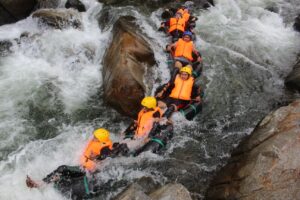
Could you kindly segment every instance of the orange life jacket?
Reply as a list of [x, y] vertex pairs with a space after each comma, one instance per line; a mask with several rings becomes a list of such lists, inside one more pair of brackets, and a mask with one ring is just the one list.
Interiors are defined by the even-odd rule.
[[176, 18], [171, 18], [170, 20], [170, 24], [169, 33], [175, 30], [179, 30], [183, 32], [184, 32], [185, 28], [185, 19], [181, 18], [177, 20]]
[[191, 100], [192, 90], [194, 82], [194, 78], [190, 76], [189, 79], [185, 80], [184, 80], [179, 76], [181, 75], [177, 75], [174, 82], [175, 86], [172, 90], [170, 95], [169, 96], [176, 99], [185, 100]]
[[158, 107], [154, 108], [156, 109], [147, 112], [143, 112], [146, 110], [142, 109], [139, 113], [138, 115], [137, 128], [135, 134], [135, 138], [139, 138], [147, 136], [147, 135], [151, 130], [153, 126], [154, 121], [153, 114], [158, 111], [160, 112], [160, 116], [162, 114], [160, 108]]
[[173, 56], [177, 57], [181, 57], [182, 56], [186, 58], [191, 61], [193, 60], [192, 54], [194, 46], [192, 41], [186, 42], [182, 39], [180, 38], [177, 42], [175, 51], [175, 55]]
[[182, 14], [182, 15], [187, 12], [189, 11], [187, 9], [183, 9], [181, 8], [176, 11]]
[[190, 14], [188, 12], [184, 12], [182, 16], [182, 18], [186, 21], [184, 22], [188, 22], [190, 17]]
[[112, 149], [112, 143], [113, 142], [109, 141], [105, 143], [99, 141], [91, 140], [90, 140], [83, 154], [80, 159], [81, 166], [90, 171], [92, 171], [95, 169], [96, 165], [94, 161], [91, 159], [94, 158], [96, 156], [100, 155], [101, 151], [104, 147], [109, 147], [107, 148]]

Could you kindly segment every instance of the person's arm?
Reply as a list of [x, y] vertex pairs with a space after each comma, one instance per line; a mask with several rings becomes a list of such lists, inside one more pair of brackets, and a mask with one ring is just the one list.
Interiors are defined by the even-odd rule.
[[195, 84], [194, 83], [192, 90], [192, 96], [191, 94], [192, 100], [199, 101], [200, 103], [201, 99], [201, 95], [200, 97], [201, 93], [201, 88]]
[[197, 55], [197, 60], [198, 62], [202, 62], [202, 57], [199, 51], [197, 51], [197, 48], [196, 50], [194, 46], [193, 49], [194, 50], [192, 50], [195, 55]]
[[112, 150], [108, 147], [103, 147], [105, 148], [101, 149], [100, 154], [95, 158], [98, 160], [102, 160], [106, 159], [106, 158], [111, 156], [112, 152]]
[[173, 49], [171, 48], [176, 48], [177, 44], [177, 42], [173, 43], [169, 45], [167, 45], [166, 49], [167, 51], [171, 51]]

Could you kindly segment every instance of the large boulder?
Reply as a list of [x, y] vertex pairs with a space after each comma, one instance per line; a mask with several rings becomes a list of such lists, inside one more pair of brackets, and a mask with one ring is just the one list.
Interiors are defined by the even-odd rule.
[[295, 65], [292, 71], [287, 77], [285, 81], [286, 86], [292, 89], [296, 89], [296, 90], [300, 91], [300, 58], [297, 63]]
[[155, 191], [148, 196], [150, 196], [152, 200], [192, 200], [192, 199], [189, 192], [183, 185], [179, 184], [168, 184], [164, 186]]
[[71, 9], [41, 9], [33, 13], [32, 17], [38, 19], [38, 23], [42, 25], [47, 25], [54, 28], [61, 29], [71, 27], [78, 28], [82, 28], [81, 16], [78, 12], [77, 10]]
[[265, 117], [250, 136], [243, 142], [239, 146], [233, 154], [229, 162], [218, 174], [211, 184], [208, 190], [206, 198], [210, 200], [217, 199], [234, 199], [238, 200], [265, 199], [278, 199], [291, 200], [300, 199], [300, 139], [299, 135], [300, 131], [300, 99], [287, 106], [279, 109]]
[[34, 9], [37, 3], [37, 1], [35, 0], [0, 0], [0, 26], [5, 24], [17, 22], [17, 21], [25, 18], [29, 16]]
[[296, 17], [295, 22], [293, 26], [296, 31], [300, 32], [300, 14]]
[[149, 196], [148, 196], [143, 192], [143, 188], [139, 185], [137, 184], [133, 184], [128, 187], [116, 197], [115, 196], [114, 200], [151, 200]]
[[128, 187], [116, 197], [115, 196], [114, 200], [192, 200], [192, 199], [189, 192], [184, 186], [180, 184], [170, 183], [161, 187], [149, 194], [144, 193], [145, 188], [141, 187], [138, 183], [134, 183]]
[[113, 39], [105, 54], [103, 61], [103, 80], [104, 98], [106, 102], [114, 107], [118, 111], [128, 116], [135, 117], [140, 109], [140, 104], [145, 92], [145, 86], [143, 80], [144, 73], [148, 67], [155, 65], [154, 54], [146, 40], [141, 37], [138, 30], [139, 30], [134, 17], [125, 16], [118, 19], [113, 28]]

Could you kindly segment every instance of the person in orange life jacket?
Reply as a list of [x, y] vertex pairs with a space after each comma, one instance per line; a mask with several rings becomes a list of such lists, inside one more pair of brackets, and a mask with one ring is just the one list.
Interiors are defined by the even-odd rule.
[[161, 23], [161, 28], [159, 29], [168, 27], [168, 33], [174, 38], [178, 38], [182, 37], [182, 35], [185, 29], [185, 25], [186, 23], [184, 19], [182, 18], [182, 14], [179, 12], [178, 11], [175, 15], [175, 17], [170, 18], [168, 21], [164, 22]]
[[[164, 113], [162, 117], [164, 118], [164, 117], [169, 119], [171, 116], [173, 112], [177, 111], [177, 110], [186, 106], [192, 101], [201, 101], [200, 92], [200, 88], [194, 84], [194, 78], [190, 75], [192, 75], [192, 71], [191, 66], [186, 66], [182, 68], [181, 67], [180, 73], [176, 75], [175, 79], [169, 81], [161, 91], [157, 93], [156, 97], [162, 102], [163, 107], [167, 106], [167, 110]], [[166, 92], [169, 95], [165, 98], [163, 98], [165, 95]]]
[[[27, 175], [26, 181], [26, 185], [30, 188], [37, 188], [41, 187], [46, 184], [53, 183], [57, 189], [64, 193], [71, 192], [71, 196], [81, 197], [83, 195], [90, 195], [85, 193], [81, 191], [85, 191], [90, 184], [96, 184], [92, 181], [88, 180], [87, 173], [94, 173], [96, 168], [96, 161], [104, 159], [111, 154], [112, 148], [112, 142], [109, 137], [109, 131], [103, 128], [101, 128], [94, 131], [92, 139], [88, 143], [80, 159], [80, 166], [70, 166], [64, 165], [60, 166], [55, 170], [46, 176], [43, 180], [43, 182], [38, 183], [34, 181]], [[93, 186], [89, 188], [97, 188]]]
[[[125, 135], [123, 143], [127, 143], [128, 147], [132, 150], [139, 148], [147, 142], [149, 138], [148, 137], [151, 132], [154, 132], [157, 127], [157, 121], [158, 123], [160, 116], [161, 118], [161, 111], [159, 107], [157, 105], [157, 101], [155, 97], [149, 96], [144, 98], [141, 102], [141, 104], [143, 107], [138, 114], [138, 117], [131, 126], [128, 127], [123, 134]], [[134, 141], [129, 141], [131, 140], [136, 140]]]
[[[109, 154], [112, 149], [113, 145], [111, 139], [110, 141], [110, 136], [109, 131], [103, 128], [102, 128], [95, 130], [93, 134], [94, 136], [88, 143], [83, 154], [80, 159], [80, 163], [83, 168], [89, 171], [94, 171], [96, 167], [96, 165], [95, 161], [101, 159], [99, 160], [104, 159], [104, 156]], [[103, 156], [102, 152], [104, 152]]]
[[183, 33], [183, 37], [176, 42], [170, 45], [167, 45], [167, 51], [174, 51], [175, 67], [179, 69], [179, 70], [184, 66], [191, 64], [191, 63], [194, 59], [193, 57], [193, 53], [198, 56], [196, 60], [199, 62], [202, 62], [202, 59], [200, 53], [196, 50], [192, 41], [191, 42], [192, 37], [192, 33], [188, 31], [186, 31]]
[[193, 28], [194, 29], [196, 25], [195, 23], [197, 19], [197, 17], [192, 16], [190, 13], [188, 8], [184, 7], [180, 9], [179, 8], [178, 12], [182, 13], [182, 17], [185, 21], [186, 25], [185, 23], [185, 31], [188, 31], [193, 32]]

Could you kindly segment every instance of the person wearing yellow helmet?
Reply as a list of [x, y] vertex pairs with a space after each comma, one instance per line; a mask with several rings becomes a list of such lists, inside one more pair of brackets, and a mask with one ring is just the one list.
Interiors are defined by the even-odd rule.
[[158, 121], [158, 120], [161, 116], [161, 111], [159, 107], [157, 105], [157, 101], [155, 97], [151, 96], [146, 96], [148, 97], [143, 98], [141, 102], [142, 108], [138, 114], [138, 118], [134, 122], [124, 133], [125, 134], [125, 138], [137, 139], [142, 138], [146, 138], [151, 130], [152, 130], [154, 122]]
[[87, 146], [80, 160], [81, 166], [85, 169], [91, 171], [95, 170], [96, 165], [95, 161], [97, 157], [101, 156], [102, 151], [107, 151], [112, 150], [112, 142], [110, 139], [110, 135], [109, 131], [103, 128], [98, 128], [100, 129], [96, 129], [93, 133], [93, 138], [89, 141]]
[[122, 143], [126, 143], [130, 150], [133, 151], [138, 148], [139, 148], [145, 144], [148, 140], [150, 135], [155, 131], [157, 127], [157, 123], [155, 122], [158, 122], [162, 114], [160, 109], [157, 105], [157, 101], [155, 97], [151, 96], [146, 96], [148, 97], [143, 98], [141, 102], [142, 108], [138, 114], [137, 120], [133, 120], [135, 121], [125, 130], [123, 134], [124, 136], [124, 140]]
[[84, 199], [88, 198], [92, 195], [97, 193], [96, 189], [95, 184], [98, 184], [93, 180], [89, 178], [92, 176], [87, 176], [87, 173], [96, 173], [96, 161], [104, 159], [112, 154], [112, 147], [113, 145], [111, 140], [109, 131], [103, 128], [99, 128], [93, 132], [93, 136], [87, 145], [80, 159], [80, 166], [72, 166], [62, 165], [49, 174], [40, 182], [35, 181], [28, 176], [27, 175], [26, 182], [27, 187], [32, 188], [38, 188], [42, 187], [46, 184], [53, 183], [56, 189], [57, 189], [68, 196], [71, 194], [71, 197], [75, 199]]
[[191, 101], [196, 101], [200, 102], [201, 101], [200, 92], [200, 87], [198, 87], [195, 83], [194, 79], [192, 76], [192, 68], [190, 65], [186, 65], [186, 66], [180, 69], [179, 74], [177, 74], [173, 80], [173, 78], [161, 89], [162, 90], [157, 92], [156, 96], [162, 103], [161, 102], [162, 107], [167, 107], [167, 109], [164, 113], [162, 117], [170, 118], [173, 112], [188, 105]]
[[[183, 34], [182, 38], [181, 38], [177, 41], [169, 45], [167, 45], [166, 50], [174, 53], [172, 53], [175, 61], [175, 67], [179, 69], [183, 68], [181, 67], [190, 64], [195, 61], [201, 63], [202, 61], [201, 55], [197, 50], [192, 40], [192, 36], [193, 36], [192, 32], [188, 31], [185, 31]], [[196, 59], [195, 57], [196, 55]]]

